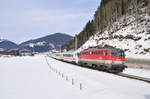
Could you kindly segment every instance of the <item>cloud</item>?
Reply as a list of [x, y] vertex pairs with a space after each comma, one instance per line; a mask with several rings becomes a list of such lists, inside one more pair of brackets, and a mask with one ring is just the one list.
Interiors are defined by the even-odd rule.
[[67, 29], [69, 28], [79, 26], [76, 24], [81, 24], [81, 22], [85, 22], [90, 19], [90, 14], [83, 11], [80, 12], [71, 10], [72, 11], [63, 10], [59, 10], [41, 9], [37, 9], [33, 10], [28, 10], [17, 12], [6, 13], [5, 16], [0, 16], [0, 19], [2, 19], [0, 25], [1, 30], [9, 28], [13, 29], [17, 28], [17, 27], [21, 29], [22, 28], [30, 28], [35, 29], [44, 28], [42, 29], [49, 28], [57, 28], [59, 31], [59, 28]]
[[[85, 0], [78, 0], [74, 1], [68, 0], [52, 0], [54, 1], [48, 0], [25, 0], [14, 0], [8, 3], [7, 4], [8, 0], [5, 0], [2, 5], [2, 1], [0, 0], [0, 36], [3, 36], [13, 40], [17, 42], [20, 41], [25, 41], [25, 40], [47, 35], [50, 33], [61, 32], [70, 33], [68, 34], [74, 35], [80, 32], [88, 20], [91, 19], [97, 7], [98, 6], [93, 7], [89, 7], [93, 5], [92, 0], [87, 0], [89, 2], [88, 3], [84, 5], [85, 1]], [[20, 37], [18, 38], [16, 40], [16, 37]], [[98, 0], [96, 1], [99, 2]], [[94, 4], [97, 5], [99, 4]]]
[[[0, 19], [2, 19], [0, 25], [0, 31], [12, 36], [12, 32], [14, 35], [21, 36], [22, 34], [27, 35], [32, 32], [33, 36], [34, 34], [35, 33], [39, 33], [39, 36], [44, 35], [47, 33], [64, 32], [69, 33], [73, 35], [76, 33], [80, 32], [84, 25], [90, 18], [90, 14], [83, 11], [80, 12], [71, 10], [59, 10], [41, 9], [36, 9], [32, 10], [28, 10], [16, 12], [13, 12], [5, 14], [5, 16], [1, 16]], [[45, 34], [42, 34], [43, 33]]]

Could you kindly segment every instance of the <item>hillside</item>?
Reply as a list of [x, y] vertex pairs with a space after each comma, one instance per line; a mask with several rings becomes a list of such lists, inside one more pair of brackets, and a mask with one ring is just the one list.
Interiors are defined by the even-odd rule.
[[[28, 50], [34, 50], [36, 52], [44, 52], [54, 49], [60, 49], [61, 46], [69, 42], [73, 37], [66, 34], [60, 33], [56, 33], [54, 34], [42, 37], [37, 39], [31, 40], [24, 42], [19, 45], [19, 49], [22, 50], [26, 49]], [[32, 48], [33, 46], [33, 49]]]
[[[119, 48], [123, 49], [126, 53], [127, 57], [136, 57], [145, 58], [150, 57], [150, 8], [150, 1], [148, 0], [102, 0], [102, 1], [96, 12], [95, 11], [94, 19], [88, 22], [82, 31], [77, 35], [78, 45], [79, 50], [82, 50], [89, 47], [94, 46], [105, 44], [106, 44]], [[71, 49], [75, 47], [73, 46], [69, 46], [67, 47]], [[70, 42], [70, 44], [74, 45], [74, 42]]]
[[11, 41], [3, 39], [0, 39], [0, 51], [9, 51], [10, 50], [18, 47], [18, 45]]

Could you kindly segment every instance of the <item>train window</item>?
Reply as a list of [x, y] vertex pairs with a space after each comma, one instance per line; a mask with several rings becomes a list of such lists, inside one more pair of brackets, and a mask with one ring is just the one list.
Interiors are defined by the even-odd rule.
[[96, 52], [92, 52], [92, 54], [96, 54]]
[[98, 51], [97, 54], [100, 54], [100, 51]]
[[98, 54], [96, 50], [95, 54]]
[[90, 54], [90, 52], [81, 52], [82, 56], [84, 54]]
[[93, 51], [89, 52], [83, 52], [79, 53], [83, 55], [84, 54], [103, 54], [103, 51]]
[[99, 54], [98, 50], [96, 53], [97, 54]]
[[86, 54], [90, 54], [90, 52], [86, 52]]
[[105, 52], [105, 56], [109, 55], [108, 54], [108, 52]]
[[118, 52], [111, 52], [111, 55], [114, 56], [118, 56], [117, 53]]
[[95, 53], [96, 54], [98, 54], [97, 50]]
[[95, 52], [98, 54], [100, 54], [100, 51]]
[[93, 51], [92, 54], [95, 54]]
[[91, 52], [91, 54], [103, 54], [103, 52], [101, 51], [94, 51], [96, 52]]
[[112, 51], [111, 54], [113, 56], [125, 57], [124, 52], [122, 51]]
[[99, 51], [99, 54], [103, 54], [103, 51]]
[[73, 55], [71, 54], [63, 54], [64, 57], [73, 57]]

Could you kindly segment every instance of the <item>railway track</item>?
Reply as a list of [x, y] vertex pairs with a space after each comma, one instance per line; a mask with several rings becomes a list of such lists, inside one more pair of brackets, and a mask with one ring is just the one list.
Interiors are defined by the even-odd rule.
[[116, 74], [116, 75], [129, 78], [142, 81], [149, 83], [150, 83], [150, 79], [148, 78], [146, 78], [138, 76], [127, 74], [121, 73], [120, 73]]
[[[146, 78], [138, 76], [128, 74], [122, 73], [116, 73], [118, 74], [112, 73], [113, 74], [124, 77], [137, 80], [142, 81], [149, 83], [150, 83], [150, 79], [148, 78]], [[90, 68], [88, 69], [93, 69], [91, 68]]]

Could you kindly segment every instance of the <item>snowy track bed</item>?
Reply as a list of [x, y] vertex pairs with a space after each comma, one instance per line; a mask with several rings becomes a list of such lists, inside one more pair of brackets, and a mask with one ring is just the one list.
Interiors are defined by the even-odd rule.
[[[150, 84], [142, 81], [139, 81], [118, 76], [107, 73], [89, 69], [83, 68], [73, 65], [55, 60], [47, 57], [49, 63], [51, 67], [55, 68], [55, 72], [51, 70], [47, 64], [44, 56], [43, 55], [39, 55], [37, 56], [32, 57], [28, 57], [4, 58], [0, 58], [0, 81], [1, 79], [0, 86], [0, 99], [99, 99], [97, 98], [106, 99], [150, 99]], [[82, 90], [79, 89], [79, 84], [82, 83]], [[74, 79], [74, 83], [72, 86], [72, 79]], [[59, 75], [59, 71], [63, 76], [63, 77]], [[66, 76], [68, 77], [67, 79], [66, 81]]]

